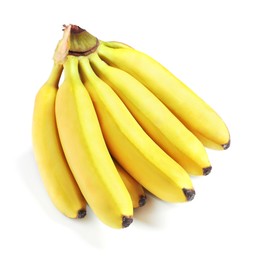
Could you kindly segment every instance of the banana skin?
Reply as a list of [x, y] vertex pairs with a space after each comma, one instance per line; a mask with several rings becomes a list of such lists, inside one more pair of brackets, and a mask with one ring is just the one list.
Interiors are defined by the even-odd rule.
[[55, 102], [58, 89], [58, 84], [62, 71], [62, 65], [54, 64], [50, 77], [37, 93], [34, 106], [32, 129], [32, 133], [33, 149], [36, 162], [45, 187], [53, 203], [60, 212], [70, 218], [83, 218], [86, 214], [86, 203], [68, 165], [62, 149], [56, 124], [55, 111]]
[[133, 177], [129, 175], [129, 173], [124, 170], [114, 158], [114, 162], [117, 169], [132, 199], [133, 207], [136, 208], [144, 206], [146, 203], [147, 198], [145, 193], [144, 189], [141, 184], [136, 181]]
[[142, 84], [132, 76], [123, 70], [110, 66], [100, 59], [96, 52], [89, 57], [90, 63], [95, 73], [112, 88], [124, 103], [135, 118], [149, 136], [169, 155], [174, 159], [189, 173], [193, 175], [205, 175], [209, 174], [212, 168], [205, 148], [195, 135], [191, 133], [163, 103], [151, 92]]
[[132, 48], [111, 48], [104, 44], [102, 44], [98, 47], [97, 51], [100, 57], [109, 64], [125, 71], [133, 76], [145, 86], [164, 103], [191, 132], [195, 134], [204, 145], [209, 148], [222, 150], [228, 148], [230, 144], [230, 135], [227, 126], [219, 115], [202, 99], [168, 70], [158, 62], [144, 53]]
[[182, 202], [192, 200], [195, 194], [191, 180], [187, 172], [161, 149], [143, 130], [129, 111], [124, 104], [110, 87], [106, 83], [96, 76], [91, 67], [87, 57], [81, 57], [79, 61], [80, 73], [83, 81], [93, 101], [107, 146], [111, 154], [125, 170], [145, 188], [161, 199], [171, 202]]
[[69, 55], [64, 64], [64, 80], [59, 89], [56, 99], [56, 116], [58, 129], [62, 146], [69, 165], [84, 197], [92, 210], [101, 221], [110, 227], [117, 228], [127, 227], [133, 222], [133, 207], [131, 198], [114, 164], [107, 148], [102, 134], [97, 116], [91, 99], [86, 89], [81, 81], [78, 69], [78, 58], [74, 56]]

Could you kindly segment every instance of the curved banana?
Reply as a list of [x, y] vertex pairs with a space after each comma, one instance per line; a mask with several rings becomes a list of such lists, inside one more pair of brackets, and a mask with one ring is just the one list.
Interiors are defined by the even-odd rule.
[[162, 102], [143, 85], [131, 75], [122, 70], [108, 65], [100, 59], [96, 52], [89, 57], [93, 69], [99, 77], [107, 83], [118, 95], [139, 123], [147, 133], [161, 148], [181, 165], [188, 173], [196, 175], [206, 175], [210, 173], [211, 167], [206, 150], [202, 144], [170, 111]]
[[195, 192], [190, 178], [186, 171], [170, 157], [146, 134], [120, 99], [111, 88], [94, 73], [87, 57], [81, 57], [79, 65], [82, 79], [94, 103], [95, 107], [106, 143], [109, 150], [112, 155], [125, 170], [144, 187], [156, 196], [163, 200], [173, 202], [182, 202], [194, 199]]
[[69, 165], [84, 197], [92, 210], [101, 221], [107, 225], [114, 228], [120, 228], [129, 226], [132, 222], [133, 208], [132, 202], [129, 194], [113, 162], [105, 143], [94, 107], [89, 95], [80, 78], [78, 68], [78, 58], [73, 56], [67, 56], [67, 60], [64, 64], [64, 80], [59, 89], [56, 100], [56, 111], [57, 125], [63, 149]]
[[82, 195], [76, 182], [71, 172], [64, 155], [59, 138], [56, 124], [55, 113], [55, 102], [58, 88], [58, 84], [62, 71], [62, 65], [55, 64], [49, 78], [46, 82], [40, 89], [36, 96], [34, 107], [32, 129], [32, 136], [34, 155], [45, 187], [52, 201], [58, 210], [68, 217], [73, 218], [83, 218], [86, 214], [86, 202]]
[[227, 127], [219, 115], [205, 102], [189, 88], [159, 63], [149, 56], [132, 48], [110, 48], [103, 44], [101, 44], [97, 50], [101, 58], [108, 63], [125, 71], [132, 75], [158, 97], [178, 118], [186, 127], [198, 137], [205, 146], [216, 149], [227, 149], [230, 144], [230, 135]]
[[114, 160], [115, 165], [126, 187], [131, 197], [133, 203], [133, 207], [136, 208], [144, 206], [146, 202], [146, 195], [144, 189], [140, 183], [139, 183], [131, 176], [120, 166], [116, 160]]

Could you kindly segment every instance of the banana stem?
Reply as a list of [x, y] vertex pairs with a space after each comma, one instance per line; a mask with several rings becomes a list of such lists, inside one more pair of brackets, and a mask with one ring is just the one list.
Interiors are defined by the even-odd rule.
[[63, 66], [64, 66], [64, 72], [65, 78], [69, 78], [70, 80], [79, 81], [81, 80], [80, 77], [78, 69], [78, 58], [70, 55], [68, 55], [66, 60]]
[[[99, 40], [94, 36], [90, 34], [90, 33], [76, 25], [69, 25], [71, 26], [70, 43], [69, 55], [80, 56], [86, 56], [94, 52], [95, 52], [99, 45]], [[66, 29], [66, 26], [63, 27]]]
[[63, 68], [62, 64], [54, 63], [54, 66], [53, 64], [52, 70], [49, 77], [47, 81], [48, 84], [54, 86], [58, 86], [63, 69]]
[[91, 78], [95, 78], [96, 80], [98, 79], [90, 64], [89, 59], [86, 57], [81, 57], [79, 60], [79, 68], [81, 73], [80, 75], [83, 83], [84, 85], [86, 81], [91, 81]]

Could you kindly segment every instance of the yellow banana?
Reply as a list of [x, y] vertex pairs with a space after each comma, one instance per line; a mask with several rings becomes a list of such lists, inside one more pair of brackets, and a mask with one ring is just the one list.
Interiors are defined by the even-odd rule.
[[108, 65], [100, 59], [96, 52], [90, 56], [90, 63], [96, 74], [112, 88], [125, 104], [135, 118], [151, 138], [168, 154], [174, 159], [188, 172], [195, 175], [206, 175], [210, 173], [211, 167], [206, 150], [202, 144], [170, 111], [158, 98], [136, 79], [125, 71], [119, 69]]
[[36, 96], [33, 115], [32, 134], [33, 148], [36, 161], [45, 187], [52, 201], [58, 210], [68, 217], [73, 218], [83, 218], [86, 214], [86, 202], [82, 195], [76, 182], [71, 172], [64, 155], [59, 138], [56, 124], [55, 111], [55, 102], [58, 89], [58, 84], [62, 71], [62, 65], [55, 64], [49, 78], [46, 82], [40, 89]]
[[56, 111], [57, 125], [63, 149], [69, 165], [84, 197], [94, 213], [102, 222], [111, 227], [116, 228], [127, 227], [132, 223], [133, 207], [131, 199], [129, 194], [113, 162], [105, 143], [94, 107], [89, 95], [80, 78], [78, 68], [78, 58], [73, 56], [67, 56], [67, 60], [64, 64], [64, 80], [59, 89], [56, 100]]
[[186, 171], [162, 150], [143, 130], [129, 111], [124, 104], [111, 88], [94, 73], [87, 57], [81, 57], [79, 65], [82, 79], [94, 103], [99, 120], [107, 146], [111, 154], [126, 171], [144, 187], [156, 196], [163, 200], [173, 202], [182, 202], [194, 199], [195, 192], [190, 178]]
[[148, 88], [152, 92], [172, 111], [185, 126], [196, 135], [205, 146], [215, 149], [227, 149], [230, 144], [230, 135], [227, 127], [219, 115], [205, 102], [189, 88], [159, 63], [149, 56], [132, 48], [110, 48], [103, 44], [101, 44], [97, 50], [101, 58], [108, 63], [129, 73]]
[[124, 43], [116, 41], [100, 41], [100, 43], [112, 48], [132, 48], [132, 47]]
[[140, 183], [139, 183], [122, 168], [114, 158], [114, 162], [117, 169], [128, 191], [131, 197], [133, 203], [133, 207], [136, 208], [144, 206], [146, 202], [146, 195], [144, 189]]

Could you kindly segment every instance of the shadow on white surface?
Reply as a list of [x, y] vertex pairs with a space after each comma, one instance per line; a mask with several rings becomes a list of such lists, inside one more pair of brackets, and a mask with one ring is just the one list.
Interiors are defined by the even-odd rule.
[[139, 222], [145, 226], [147, 226], [152, 229], [161, 228], [165, 228], [166, 222], [166, 218], [164, 212], [171, 212], [169, 211], [176, 207], [176, 205], [174, 204], [162, 201], [150, 193], [146, 191], [147, 199], [147, 201], [145, 205], [141, 208], [139, 208], [134, 210], [134, 222]]
[[[22, 180], [27, 188], [35, 199], [36, 203], [40, 205], [43, 213], [52, 221], [66, 228], [70, 229], [76, 233], [90, 244], [99, 247], [104, 242], [101, 235], [103, 226], [93, 213], [87, 205], [87, 216], [83, 219], [70, 219], [65, 216], [56, 209], [54, 205], [51, 201], [45, 189], [39, 173], [37, 167], [34, 157], [32, 149], [29, 149], [21, 155], [18, 161], [18, 165]], [[34, 219], [38, 219], [39, 225], [43, 225], [42, 221], [43, 217], [42, 216], [35, 216]], [[33, 214], [33, 205], [31, 205], [31, 214]]]
[[[100, 245], [102, 237], [97, 234], [102, 234], [105, 229], [109, 230], [113, 230], [100, 222], [89, 207], [87, 205], [87, 216], [83, 219], [70, 219], [61, 214], [55, 207], [51, 201], [45, 189], [36, 164], [33, 153], [32, 148], [30, 148], [21, 155], [18, 161], [18, 166], [22, 180], [26, 187], [32, 195], [36, 202], [40, 207], [45, 215], [53, 221], [66, 227], [64, 228], [69, 228], [85, 239], [93, 245]], [[163, 212], [168, 212], [173, 209], [176, 205], [164, 202], [158, 199], [146, 191], [147, 199], [146, 205], [134, 210], [134, 222], [129, 228], [130, 230], [134, 226], [148, 227], [152, 229], [164, 227], [168, 217], [166, 218]], [[31, 213], [33, 215], [33, 208]]]

